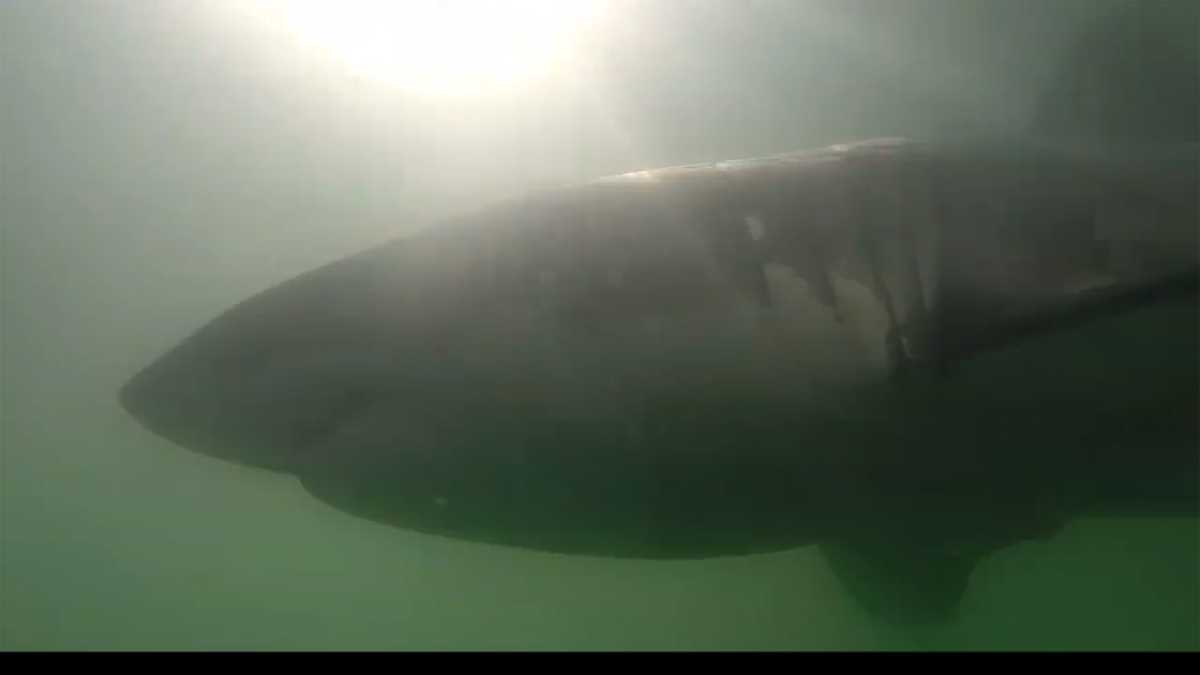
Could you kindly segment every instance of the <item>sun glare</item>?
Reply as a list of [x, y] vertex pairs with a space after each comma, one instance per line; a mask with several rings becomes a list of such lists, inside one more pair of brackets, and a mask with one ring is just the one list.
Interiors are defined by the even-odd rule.
[[570, 68], [571, 52], [585, 32], [594, 25], [600, 12], [600, 0], [261, 0], [254, 5], [266, 15], [282, 23], [298, 40], [339, 60], [356, 74], [424, 94], [466, 94], [509, 87]]

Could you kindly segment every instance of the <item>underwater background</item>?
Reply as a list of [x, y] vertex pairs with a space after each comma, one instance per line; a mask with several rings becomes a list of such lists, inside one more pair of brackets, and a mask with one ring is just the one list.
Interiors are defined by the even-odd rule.
[[[1103, 0], [673, 0], [609, 2], [568, 40], [558, 69], [494, 86], [461, 77], [452, 88], [390, 77], [305, 38], [273, 3], [8, 0], [0, 6], [0, 648], [7, 650], [213, 649], [580, 650], [639, 649], [1195, 649], [1200, 646], [1200, 532], [1194, 519], [1077, 519], [1053, 538], [1006, 548], [986, 558], [973, 576], [960, 619], [952, 625], [917, 628], [880, 624], [853, 603], [814, 547], [770, 555], [688, 562], [639, 562], [566, 557], [464, 543], [388, 528], [335, 512], [306, 495], [292, 478], [242, 468], [183, 451], [147, 433], [118, 408], [115, 389], [140, 367], [236, 301], [288, 277], [462, 210], [529, 190], [652, 166], [761, 155], [871, 136], [947, 137], [1043, 133], [1196, 140], [1197, 4]], [[1073, 80], [1112, 78], [1088, 107], [1069, 95]], [[411, 27], [381, 23], [380, 31], [411, 40]], [[484, 33], [467, 11], [468, 36]]]

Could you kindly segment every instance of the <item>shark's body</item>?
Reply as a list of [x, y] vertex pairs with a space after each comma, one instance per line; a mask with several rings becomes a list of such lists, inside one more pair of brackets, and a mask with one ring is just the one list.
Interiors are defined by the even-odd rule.
[[475, 541], [576, 554], [649, 558], [709, 557], [824, 545], [848, 584], [869, 607], [901, 619], [950, 617], [976, 561], [990, 550], [1051, 533], [1070, 517], [1088, 514], [1197, 514], [1197, 410], [1196, 205], [1187, 182], [1195, 179], [1194, 147], [1097, 158], [1062, 151], [933, 147], [901, 140], [885, 140], [745, 161], [638, 172], [512, 200], [314, 270], [239, 304], [140, 373], [122, 390], [123, 405], [151, 429], [181, 445], [231, 461], [294, 474], [311, 494], [341, 510], [401, 527]]

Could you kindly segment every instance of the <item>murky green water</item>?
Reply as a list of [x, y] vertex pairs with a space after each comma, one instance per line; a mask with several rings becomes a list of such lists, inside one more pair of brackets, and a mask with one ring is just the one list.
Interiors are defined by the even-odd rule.
[[143, 2], [46, 3], [18, 0], [0, 7], [0, 388], [0, 649], [1195, 649], [1200, 646], [1200, 533], [1194, 520], [1079, 520], [1049, 541], [1014, 546], [986, 560], [977, 572], [957, 625], [918, 630], [877, 625], [845, 594], [816, 550], [705, 562], [621, 562], [552, 556], [459, 543], [385, 528], [337, 513], [308, 498], [291, 479], [240, 469], [187, 453], [150, 436], [118, 410], [114, 390], [136, 368], [230, 303], [283, 278], [379, 240], [397, 228], [526, 187], [650, 165], [765, 153], [861, 136], [1021, 129], [1060, 51], [1111, 2], [1062, 2], [1053, 10], [1006, 2], [779, 2], [646, 5], [610, 30], [609, 69], [532, 90], [473, 99], [417, 99], [327, 62], [220, 3], [197, 6]]

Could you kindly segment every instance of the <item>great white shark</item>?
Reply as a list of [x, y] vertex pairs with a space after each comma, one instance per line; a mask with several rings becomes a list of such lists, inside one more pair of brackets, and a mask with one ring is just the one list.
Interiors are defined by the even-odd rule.
[[645, 170], [529, 194], [470, 211], [289, 279], [232, 307], [136, 374], [120, 391], [120, 404], [150, 430], [183, 447], [226, 461], [293, 475], [313, 497], [351, 514], [427, 534], [566, 554], [654, 559], [706, 558], [821, 546], [846, 587], [870, 610], [899, 621], [951, 620], [979, 560], [998, 549], [1053, 534], [1073, 517], [1113, 515], [1198, 516], [1198, 369], [1196, 144], [1133, 146], [1107, 153], [1043, 144], [940, 144], [901, 139], [873, 139], [759, 158]]

